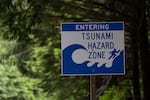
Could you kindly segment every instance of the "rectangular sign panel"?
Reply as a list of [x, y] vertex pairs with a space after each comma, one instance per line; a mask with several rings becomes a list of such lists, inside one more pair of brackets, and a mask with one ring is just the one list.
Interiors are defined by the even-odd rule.
[[71, 23], [62, 23], [61, 26], [61, 39], [62, 59], [62, 75], [116, 75], [125, 74], [125, 58], [124, 37], [124, 23], [122, 22], [75, 22]]

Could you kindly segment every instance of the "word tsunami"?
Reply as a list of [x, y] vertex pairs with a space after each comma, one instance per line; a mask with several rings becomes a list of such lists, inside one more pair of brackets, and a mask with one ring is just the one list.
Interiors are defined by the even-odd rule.
[[86, 46], [89, 52], [88, 60], [89, 59], [105, 59], [105, 51], [103, 50], [109, 49], [113, 49], [114, 47], [115, 46], [113, 40], [112, 42], [113, 38], [113, 32], [83, 32], [82, 35], [82, 39], [85, 41], [87, 41], [87, 46]]

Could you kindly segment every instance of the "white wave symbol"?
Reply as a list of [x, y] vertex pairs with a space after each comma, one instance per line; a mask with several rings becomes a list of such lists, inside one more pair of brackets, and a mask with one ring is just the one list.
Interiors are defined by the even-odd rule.
[[97, 63], [97, 67], [101, 67], [104, 63], [106, 68], [111, 68], [112, 66], [112, 64], [115, 58], [120, 55], [120, 52], [115, 55], [117, 56], [107, 59], [109, 58], [103, 59], [88, 59], [89, 54], [87, 50], [83, 49], [79, 49], [75, 50], [72, 54], [72, 60], [77, 64], [81, 64], [87, 61], [88, 61], [87, 66], [87, 67], [91, 67], [96, 63]]

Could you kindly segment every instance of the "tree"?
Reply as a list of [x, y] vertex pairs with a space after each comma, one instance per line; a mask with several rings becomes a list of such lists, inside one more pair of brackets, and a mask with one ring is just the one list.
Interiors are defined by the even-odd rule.
[[17, 67], [16, 63], [17, 59], [16, 56], [17, 56], [13, 51], [16, 45], [16, 41], [10, 41], [4, 40], [0, 38], [1, 39], [0, 42], [1, 42], [0, 47], [0, 79], [1, 77], [0, 83], [1, 87], [0, 88], [0, 99], [3, 100], [37, 100], [46, 100], [46, 93], [44, 93], [42, 87], [41, 89], [40, 84], [41, 80], [40, 79], [30, 78], [26, 76], [25, 76], [21, 73], [20, 72]]
[[139, 42], [138, 44], [140, 55], [139, 53], [140, 57], [139, 55], [140, 58], [142, 71], [143, 82], [144, 96], [144, 100], [148, 100], [149, 98], [149, 94], [148, 92], [150, 88], [148, 79], [149, 72], [148, 71], [148, 67], [146, 66], [150, 65], [149, 60], [148, 60], [150, 57], [149, 51], [148, 48], [149, 50], [148, 34], [148, 29], [147, 22], [146, 17], [147, 19], [146, 12], [146, 0], [140, 1], [141, 0], [137, 0], [135, 3], [135, 4], [139, 4], [139, 3], [142, 5], [138, 6], [137, 13], [137, 21], [138, 23], [137, 28], [137, 32], [138, 38], [137, 38]]

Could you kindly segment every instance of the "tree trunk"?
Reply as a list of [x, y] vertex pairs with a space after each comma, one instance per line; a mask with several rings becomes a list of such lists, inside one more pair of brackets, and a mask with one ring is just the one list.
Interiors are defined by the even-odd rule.
[[[133, 71], [133, 77], [132, 75], [133, 79], [133, 100], [141, 100], [140, 88], [139, 77], [139, 56], [138, 51], [139, 53], [138, 44], [138, 34], [137, 36], [138, 32], [137, 27], [138, 27], [137, 20], [139, 20], [137, 14], [138, 16], [138, 9], [136, 8], [134, 8], [134, 14], [133, 14], [136, 21], [133, 21], [132, 24], [133, 28], [131, 32], [131, 45], [132, 49], [133, 63], [132, 69]], [[137, 4], [137, 0], [133, 0], [135, 4]]]
[[[137, 38], [136, 29], [133, 29], [133, 32], [131, 34], [131, 44], [132, 50], [133, 62], [132, 66], [133, 64], [132, 68], [133, 72], [133, 77], [132, 75], [133, 79], [133, 94], [134, 100], [141, 100], [140, 92], [139, 77], [139, 62], [138, 51]], [[136, 25], [135, 23], [134, 25]]]
[[138, 8], [137, 10], [138, 14], [138, 19], [137, 23], [138, 27], [137, 26], [138, 36], [138, 43], [140, 58], [142, 73], [143, 80], [144, 100], [150, 100], [149, 93], [150, 88], [149, 85], [150, 85], [149, 78], [149, 67], [150, 63], [149, 59], [148, 44], [148, 34], [147, 27], [146, 14], [145, 5], [146, 7], [145, 0], [137, 0]]

